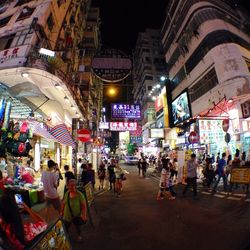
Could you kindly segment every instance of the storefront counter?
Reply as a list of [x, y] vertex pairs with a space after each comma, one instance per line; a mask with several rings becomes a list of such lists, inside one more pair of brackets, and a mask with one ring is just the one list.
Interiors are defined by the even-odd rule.
[[25, 187], [21, 186], [13, 185], [5, 185], [5, 192], [6, 194], [12, 196], [13, 198], [15, 194], [20, 194], [22, 198], [23, 202], [24, 202], [30, 207], [38, 203], [44, 202], [45, 199], [44, 194], [44, 190], [41, 188], [30, 187], [30, 188]]

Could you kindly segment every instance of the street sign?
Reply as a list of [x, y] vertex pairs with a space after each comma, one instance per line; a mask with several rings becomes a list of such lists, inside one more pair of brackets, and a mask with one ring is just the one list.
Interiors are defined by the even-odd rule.
[[86, 129], [79, 129], [77, 132], [77, 139], [82, 142], [87, 142], [91, 140], [91, 138], [90, 131]]
[[188, 140], [191, 144], [198, 143], [199, 139], [199, 138], [198, 134], [194, 131], [193, 131], [189, 134], [188, 139]]

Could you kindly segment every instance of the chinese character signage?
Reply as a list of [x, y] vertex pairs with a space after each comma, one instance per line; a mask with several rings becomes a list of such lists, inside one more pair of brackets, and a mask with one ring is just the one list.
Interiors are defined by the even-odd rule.
[[110, 130], [113, 131], [132, 131], [137, 130], [137, 122], [110, 122]]
[[123, 118], [136, 119], [140, 119], [141, 117], [141, 112], [140, 105], [138, 104], [131, 104], [133, 105], [127, 104], [111, 104], [111, 114], [112, 118]]
[[20, 46], [12, 48], [11, 48], [1, 51], [0, 52], [0, 68], [10, 66], [14, 67], [15, 66], [22, 66], [22, 63], [24, 63], [26, 59], [25, 57], [27, 50], [28, 46], [26, 45], [22, 45], [24, 46]]
[[206, 144], [213, 143], [224, 142], [225, 133], [222, 128], [222, 120], [199, 120], [200, 141], [201, 144]]

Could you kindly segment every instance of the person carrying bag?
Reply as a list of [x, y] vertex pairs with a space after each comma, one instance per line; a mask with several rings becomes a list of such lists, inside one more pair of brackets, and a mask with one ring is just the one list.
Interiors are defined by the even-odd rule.
[[81, 192], [77, 190], [76, 185], [76, 180], [74, 179], [70, 179], [67, 186], [68, 190], [65, 195], [61, 215], [63, 218], [67, 231], [72, 223], [75, 227], [77, 231], [78, 236], [77, 240], [80, 241], [82, 240], [81, 233], [81, 226], [85, 224], [87, 220], [87, 207], [86, 202], [84, 196]]

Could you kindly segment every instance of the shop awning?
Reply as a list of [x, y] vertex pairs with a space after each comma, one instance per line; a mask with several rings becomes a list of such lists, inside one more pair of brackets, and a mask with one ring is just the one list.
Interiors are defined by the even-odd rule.
[[49, 132], [52, 136], [56, 138], [58, 142], [65, 145], [72, 146], [74, 149], [76, 145], [70, 133], [65, 124], [59, 124], [49, 130]]
[[48, 129], [45, 124], [41, 123], [37, 121], [32, 121], [30, 122], [29, 120], [30, 127], [32, 128], [33, 132], [33, 134], [37, 135], [46, 139], [50, 141], [57, 141], [57, 139], [49, 133]]

